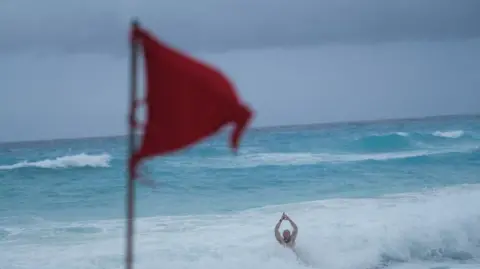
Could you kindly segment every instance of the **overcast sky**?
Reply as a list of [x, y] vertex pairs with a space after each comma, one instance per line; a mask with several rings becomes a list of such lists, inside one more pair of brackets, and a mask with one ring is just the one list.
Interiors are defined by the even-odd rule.
[[460, 113], [480, 113], [480, 0], [399, 0], [395, 1], [375, 0], [299, 0], [236, 0], [101, 0], [68, 1], [54, 0], [1, 0], [0, 5], [0, 71], [2, 75], [0, 82], [0, 141], [121, 134], [125, 132], [128, 78], [127, 37], [130, 19], [134, 16], [162, 39], [223, 69], [237, 85], [242, 97], [257, 110], [255, 125], [271, 125]]

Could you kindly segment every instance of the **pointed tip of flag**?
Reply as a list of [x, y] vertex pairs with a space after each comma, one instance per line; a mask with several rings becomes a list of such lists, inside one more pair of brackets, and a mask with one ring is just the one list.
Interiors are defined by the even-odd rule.
[[235, 126], [230, 138], [230, 145], [234, 154], [238, 156], [238, 151], [240, 143], [241, 138], [243, 135], [247, 127], [252, 119], [253, 113], [248, 107], [244, 105], [240, 105], [237, 110]]

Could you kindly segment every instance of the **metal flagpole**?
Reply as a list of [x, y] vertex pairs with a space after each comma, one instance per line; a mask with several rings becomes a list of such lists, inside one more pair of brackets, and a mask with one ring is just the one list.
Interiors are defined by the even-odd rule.
[[[136, 40], [130, 40], [130, 47], [131, 52], [130, 61], [131, 62], [130, 69], [130, 96], [129, 135], [129, 143], [128, 147], [129, 157], [131, 157], [135, 150], [135, 136], [136, 106], [137, 82], [137, 56], [138, 46]], [[132, 171], [129, 170], [132, 168], [128, 160], [127, 167], [128, 167], [127, 186], [126, 209], [127, 220], [126, 239], [126, 260], [125, 269], [133, 269], [133, 247], [134, 215], [135, 189], [134, 180]], [[131, 24], [132, 29], [136, 28], [139, 24], [135, 18]]]

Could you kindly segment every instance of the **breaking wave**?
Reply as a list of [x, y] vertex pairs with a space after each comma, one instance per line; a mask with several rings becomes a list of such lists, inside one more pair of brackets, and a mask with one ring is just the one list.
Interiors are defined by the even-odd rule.
[[[138, 219], [136, 239], [138, 246], [136, 253], [137, 266], [144, 268], [158, 268], [158, 263], [167, 268], [311, 268], [349, 269], [396, 268], [395, 265], [425, 263], [431, 266], [420, 268], [432, 268], [437, 264], [463, 264], [480, 259], [480, 214], [475, 205], [480, 197], [479, 185], [464, 185], [419, 193], [406, 193], [375, 198], [353, 199], [336, 199], [280, 205], [275, 205], [218, 215], [159, 216]], [[9, 259], [0, 261], [0, 267], [8, 268], [10, 264], [21, 262], [31, 265], [42, 264], [42, 268], [65, 268], [74, 261], [79, 268], [121, 268], [123, 260], [124, 220], [104, 220], [73, 222], [54, 222], [41, 220], [37, 223], [22, 225], [4, 223], [0, 235], [13, 244], [19, 244], [36, 239], [46, 243], [40, 248], [26, 243], [20, 251], [2, 244], [0, 248]], [[300, 227], [296, 254], [277, 246], [273, 237], [273, 227], [282, 211], [288, 212]]]
[[20, 162], [10, 165], [0, 165], [0, 170], [9, 170], [32, 167], [35, 168], [54, 169], [76, 167], [109, 167], [110, 165], [111, 156], [108, 154], [90, 155], [83, 153], [82, 154], [70, 155], [59, 157], [52, 159], [46, 159], [38, 161], [24, 161]]
[[444, 131], [446, 132], [438, 131], [434, 132], [433, 135], [435, 136], [447, 138], [457, 138], [461, 137], [465, 134], [463, 130], [458, 130], [454, 131]]
[[283, 153], [279, 152], [273, 153], [266, 153], [248, 154], [231, 157], [222, 157], [200, 158], [193, 162], [191, 157], [188, 161], [176, 160], [168, 163], [173, 166], [223, 168], [249, 168], [261, 166], [276, 166], [299, 165], [311, 165], [325, 163], [329, 164], [368, 161], [378, 161], [405, 160], [415, 158], [425, 158], [430, 156], [451, 154], [456, 153], [476, 154], [478, 146], [466, 146], [468, 147], [431, 150], [417, 150], [397, 152], [375, 153], [360, 154], [322, 153], [299, 152], [297, 153]]

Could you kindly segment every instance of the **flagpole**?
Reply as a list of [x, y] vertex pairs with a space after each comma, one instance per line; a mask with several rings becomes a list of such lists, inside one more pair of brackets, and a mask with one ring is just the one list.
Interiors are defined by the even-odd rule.
[[[138, 46], [135, 40], [131, 39], [130, 44], [130, 54], [131, 52], [130, 61], [130, 102], [129, 133], [129, 142], [128, 149], [130, 159], [133, 154], [135, 149], [135, 134], [136, 108], [137, 78], [137, 56]], [[135, 188], [133, 174], [131, 170], [132, 168], [129, 161], [126, 167], [128, 167], [127, 188], [126, 206], [127, 214], [126, 245], [126, 260], [125, 269], [133, 269], [133, 258], [134, 214]], [[131, 29], [135, 29], [139, 24], [136, 18], [131, 22]]]

